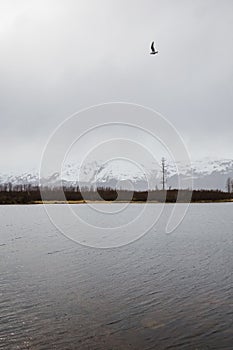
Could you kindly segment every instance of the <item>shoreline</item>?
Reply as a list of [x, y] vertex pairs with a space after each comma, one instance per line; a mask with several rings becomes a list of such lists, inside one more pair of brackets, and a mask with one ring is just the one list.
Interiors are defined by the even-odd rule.
[[21, 205], [63, 205], [92, 204], [90, 203], [99, 204], [116, 204], [121, 203], [136, 204], [190, 204], [198, 204], [219, 203], [233, 203], [233, 199], [225, 199], [221, 200], [209, 200], [189, 201], [191, 202], [183, 201], [176, 202], [174, 201], [168, 201], [164, 202], [156, 201], [125, 201], [99, 201], [91, 200], [87, 201], [83, 200], [72, 201], [59, 201], [55, 200], [47, 201], [35, 201], [27, 203], [0, 203], [0, 206]]

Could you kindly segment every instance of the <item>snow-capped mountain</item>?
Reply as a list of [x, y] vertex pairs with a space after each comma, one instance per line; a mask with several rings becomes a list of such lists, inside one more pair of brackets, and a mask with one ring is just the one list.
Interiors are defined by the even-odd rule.
[[[191, 168], [181, 164], [180, 169], [180, 178], [182, 178], [183, 186], [185, 187], [186, 180], [192, 177], [193, 183], [193, 189], [213, 189], [226, 190], [226, 183], [228, 178], [233, 179], [233, 160], [231, 159], [215, 160], [207, 158], [193, 162], [192, 161]], [[169, 163], [167, 169], [167, 184], [173, 188], [177, 188], [177, 181], [178, 177], [177, 173], [176, 166], [177, 165]], [[189, 181], [186, 182], [189, 183]]]
[[38, 177], [38, 172], [37, 172], [34, 170], [32, 171], [21, 173], [15, 173], [3, 174], [5, 173], [0, 174], [0, 184], [6, 184], [10, 183], [14, 186], [19, 185], [25, 185], [29, 184], [34, 185], [38, 185], [39, 175]]
[[[56, 172], [45, 179], [39, 179], [39, 172], [34, 170], [20, 174], [0, 174], [0, 184], [12, 184], [12, 186], [30, 184], [33, 186], [40, 184], [45, 184], [51, 186], [58, 186], [61, 182], [67, 186], [73, 185], [83, 187], [85, 186], [94, 188], [99, 187], [108, 187], [135, 190], [144, 190], [157, 188], [161, 188], [162, 171], [157, 165], [152, 165], [148, 170], [142, 166], [127, 162], [123, 160], [105, 163], [97, 162], [90, 163], [83, 166], [76, 164], [66, 164], [60, 173]], [[191, 167], [184, 164], [178, 164], [179, 172], [179, 176], [183, 183], [182, 187], [186, 188], [189, 187], [191, 177], [193, 178], [193, 189], [215, 189], [226, 190], [226, 182], [229, 177], [233, 179], [233, 159], [218, 160], [204, 159], [192, 163]], [[170, 162], [166, 162], [166, 184], [167, 188], [178, 188], [178, 177], [177, 164]]]

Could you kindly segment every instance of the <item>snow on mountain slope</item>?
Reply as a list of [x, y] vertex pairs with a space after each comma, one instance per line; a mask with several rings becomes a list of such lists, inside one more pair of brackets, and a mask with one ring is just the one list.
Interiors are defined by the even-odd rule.
[[[124, 189], [129, 188], [139, 190], [152, 189], [156, 187], [161, 188], [161, 170], [153, 164], [150, 169], [144, 169], [142, 166], [122, 160], [102, 164], [98, 162], [89, 163], [82, 167], [78, 164], [68, 164], [62, 169], [61, 174], [57, 173], [52, 174], [48, 179], [44, 180], [48, 185], [55, 186], [60, 184], [61, 178], [64, 185], [68, 185], [93, 186], [116, 187]], [[203, 159], [192, 163], [191, 168], [184, 164], [179, 164], [180, 175], [185, 183], [185, 179], [192, 176], [194, 189], [218, 189], [225, 190], [226, 181], [228, 177], [233, 178], [233, 159], [227, 159], [219, 160]], [[34, 170], [20, 174], [0, 174], [0, 184], [9, 183], [13, 185], [26, 184], [39, 185], [39, 172]], [[167, 187], [177, 188], [178, 179], [176, 163], [167, 162], [166, 171]]]
[[20, 185], [28, 184], [35, 185], [39, 184], [38, 183], [38, 172], [34, 171], [30, 172], [26, 172], [22, 173], [15, 174], [17, 173], [1, 174], [0, 175], [0, 184], [4, 184], [11, 183], [13, 186], [21, 184]]

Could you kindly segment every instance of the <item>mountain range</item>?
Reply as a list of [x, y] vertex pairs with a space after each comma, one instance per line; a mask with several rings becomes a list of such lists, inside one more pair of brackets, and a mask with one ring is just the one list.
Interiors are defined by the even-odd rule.
[[[153, 164], [149, 167], [138, 166], [124, 161], [120, 161], [106, 163], [96, 162], [90, 163], [82, 167], [78, 164], [66, 164], [61, 173], [54, 173], [46, 179], [39, 179], [39, 172], [35, 170], [19, 173], [0, 174], [0, 184], [6, 184], [10, 183], [14, 186], [19, 185], [30, 185], [35, 186], [40, 184], [45, 184], [52, 187], [56, 187], [62, 181], [63, 185], [68, 186], [75, 186], [92, 188], [101, 187], [109, 187], [113, 188], [143, 190], [161, 188], [162, 171], [160, 167]], [[193, 189], [213, 189], [226, 190], [226, 183], [228, 178], [233, 178], [233, 159], [227, 159], [216, 160], [211, 159], [205, 159], [192, 162], [191, 167], [184, 164], [179, 163], [179, 177], [182, 181], [182, 188], [190, 187], [190, 177], [193, 181]], [[177, 164], [173, 162], [167, 161], [165, 174], [166, 184], [166, 188], [178, 188], [178, 183]]]

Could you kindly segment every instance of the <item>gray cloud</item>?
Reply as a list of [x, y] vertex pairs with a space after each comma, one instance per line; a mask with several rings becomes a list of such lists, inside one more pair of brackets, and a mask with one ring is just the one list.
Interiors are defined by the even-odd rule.
[[[173, 0], [124, 1], [102, 0], [98, 1], [82, 0], [20, 1], [2, 0], [0, 12], [0, 124], [1, 168], [26, 167], [36, 164], [47, 139], [56, 126], [71, 114], [82, 108], [103, 102], [116, 101], [135, 102], [155, 109], [165, 115], [174, 125], [183, 137], [191, 154], [194, 158], [211, 155], [233, 158], [232, 141], [232, 132], [233, 66], [232, 62], [233, 52], [233, 2], [226, 0], [221, 2], [216, 0]], [[155, 57], [149, 55], [149, 45], [152, 40], [156, 41], [160, 54]]]

